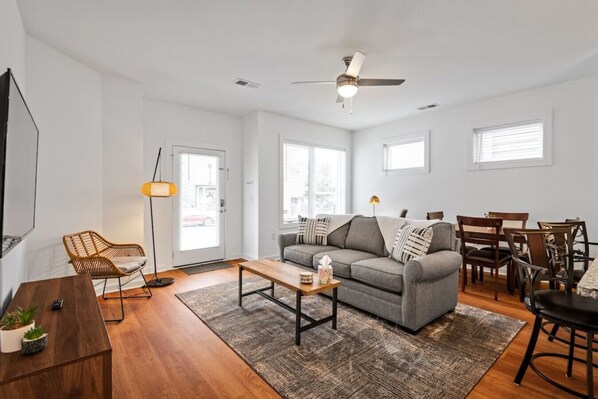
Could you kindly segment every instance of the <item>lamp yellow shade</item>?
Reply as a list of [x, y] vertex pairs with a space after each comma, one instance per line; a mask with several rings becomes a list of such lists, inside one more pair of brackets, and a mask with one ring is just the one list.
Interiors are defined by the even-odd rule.
[[374, 195], [370, 198], [369, 203], [373, 205], [376, 205], [380, 203], [380, 201], [378, 197]]
[[152, 181], [146, 183], [142, 185], [141, 190], [142, 194], [149, 197], [170, 197], [175, 195], [178, 191], [176, 184], [170, 182], [162, 181]]

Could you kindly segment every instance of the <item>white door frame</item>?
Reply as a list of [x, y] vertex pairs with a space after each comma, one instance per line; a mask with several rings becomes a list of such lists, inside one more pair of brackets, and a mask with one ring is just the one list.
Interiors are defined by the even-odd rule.
[[180, 148], [204, 152], [221, 153], [222, 159], [222, 164], [219, 172], [220, 197], [225, 200], [224, 208], [224, 212], [219, 213], [220, 225], [220, 237], [221, 245], [214, 248], [222, 248], [214, 252], [218, 254], [201, 258], [200, 256], [196, 258], [191, 254], [192, 259], [182, 261], [179, 255], [179, 260], [175, 255], [178, 250], [176, 248], [178, 231], [174, 231], [177, 229], [177, 208], [176, 197], [172, 204], [172, 249], [172, 263], [174, 268], [183, 266], [220, 260], [225, 258], [226, 250], [226, 208], [228, 204], [228, 199], [229, 189], [228, 185], [229, 177], [229, 172], [227, 156], [227, 148], [209, 144], [184, 141], [175, 141], [167, 140], [167, 147], [169, 150], [171, 158], [171, 162], [167, 162], [173, 181], [176, 180], [175, 168], [176, 156], [175, 152]]

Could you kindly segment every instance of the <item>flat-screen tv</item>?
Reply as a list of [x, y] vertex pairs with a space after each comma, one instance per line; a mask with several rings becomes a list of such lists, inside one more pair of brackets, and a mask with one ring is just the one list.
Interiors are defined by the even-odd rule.
[[37, 177], [38, 142], [39, 132], [22, 94], [10, 69], [0, 76], [0, 231], [2, 238], [2, 250], [0, 257], [2, 257], [19, 243], [35, 226], [36, 185]]

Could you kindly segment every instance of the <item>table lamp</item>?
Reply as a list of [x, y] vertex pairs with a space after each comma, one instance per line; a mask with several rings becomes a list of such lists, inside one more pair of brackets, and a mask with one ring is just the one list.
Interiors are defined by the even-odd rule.
[[374, 195], [370, 198], [369, 202], [373, 207], [373, 216], [375, 216], [375, 206], [379, 204], [380, 202], [379, 198], [375, 195]]

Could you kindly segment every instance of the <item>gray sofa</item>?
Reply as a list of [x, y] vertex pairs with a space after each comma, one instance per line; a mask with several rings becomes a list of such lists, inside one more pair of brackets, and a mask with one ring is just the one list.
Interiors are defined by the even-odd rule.
[[334, 277], [342, 282], [338, 292], [338, 299], [346, 303], [396, 323], [409, 331], [414, 332], [445, 313], [453, 310], [457, 304], [458, 280], [461, 257], [456, 250], [455, 230], [453, 224], [442, 222], [410, 221], [411, 223], [430, 224], [433, 230], [433, 239], [427, 255], [411, 260], [404, 265], [388, 257], [389, 253], [376, 218], [357, 216], [348, 223], [328, 234], [327, 246], [307, 245], [295, 245], [296, 233], [281, 234], [279, 238], [280, 260], [314, 271], [323, 256], [328, 255], [332, 260]]

